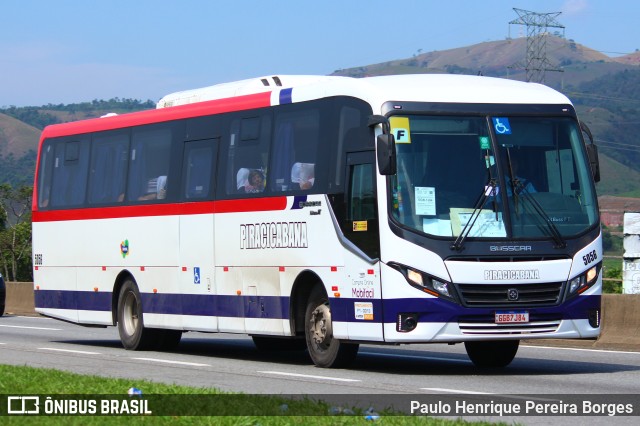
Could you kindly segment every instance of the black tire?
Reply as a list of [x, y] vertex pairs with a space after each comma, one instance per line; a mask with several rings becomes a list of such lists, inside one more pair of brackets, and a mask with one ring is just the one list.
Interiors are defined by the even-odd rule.
[[153, 349], [158, 340], [158, 330], [146, 328], [144, 327], [142, 306], [140, 293], [138, 288], [133, 280], [128, 279], [122, 287], [119, 294], [117, 311], [118, 329], [121, 341], [124, 348], [128, 350], [146, 350]]
[[475, 366], [482, 368], [502, 368], [508, 366], [515, 357], [519, 346], [519, 340], [507, 340], [503, 341], [475, 341], [465, 342], [465, 348], [469, 357]]
[[345, 343], [333, 338], [331, 314], [328, 298], [324, 290], [320, 285], [316, 285], [311, 292], [309, 297], [305, 314], [305, 338], [309, 355], [316, 366], [326, 368], [336, 368], [345, 367], [352, 363], [355, 359], [360, 345], [351, 343]]
[[260, 351], [266, 352], [289, 351], [302, 351], [306, 349], [306, 340], [299, 338], [282, 338], [263, 336], [251, 336], [256, 347]]

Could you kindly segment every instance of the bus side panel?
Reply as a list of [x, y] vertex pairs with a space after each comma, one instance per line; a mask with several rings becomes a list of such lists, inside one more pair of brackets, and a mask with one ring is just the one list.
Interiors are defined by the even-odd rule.
[[288, 298], [280, 297], [280, 289], [279, 268], [267, 267], [258, 267], [254, 268], [244, 268], [242, 272], [242, 281], [245, 323], [245, 332], [252, 334], [264, 334], [283, 335], [284, 331], [282, 319], [284, 315], [288, 315]]
[[39, 267], [34, 273], [34, 300], [36, 312], [55, 318], [77, 323], [78, 319], [76, 283], [76, 268], [72, 267], [61, 268], [57, 267]]
[[[36, 312], [59, 319], [78, 323], [77, 270], [75, 266], [84, 246], [84, 241], [73, 238], [73, 228], [76, 223], [40, 222], [33, 222], [33, 252], [35, 261], [34, 276], [34, 300]], [[46, 238], [39, 238], [39, 236], [46, 236]]]
[[[179, 280], [180, 269], [178, 256], [179, 238], [179, 216], [147, 216], [112, 221], [113, 225], [111, 236], [102, 240], [112, 242], [104, 245], [120, 252], [120, 267], [129, 271], [136, 282], [142, 298], [143, 319], [146, 327], [152, 327], [181, 329], [182, 325], [181, 311], [182, 297], [175, 297], [180, 293]], [[127, 249], [122, 249], [125, 244]]]
[[214, 231], [213, 227], [214, 219], [213, 214], [203, 214], [199, 215], [180, 215], [180, 259], [179, 290], [182, 295], [182, 320], [184, 329], [211, 332], [218, 331], [218, 322], [216, 308], [216, 290], [214, 276], [214, 266], [215, 262], [213, 250]]
[[378, 341], [383, 341], [382, 326], [383, 321], [382, 298], [380, 279], [380, 262], [372, 264], [350, 252], [345, 253], [345, 265], [341, 275], [342, 279], [339, 283], [338, 290], [339, 297], [335, 297], [335, 292], [330, 292], [329, 296], [335, 298], [331, 301], [334, 332], [335, 338], [359, 340]]
[[112, 290], [114, 281], [119, 268], [104, 268], [96, 266], [78, 268], [77, 274], [78, 321], [83, 324], [112, 325], [113, 321], [112, 316]]
[[[216, 298], [216, 309], [218, 317], [218, 328], [220, 332], [244, 333], [245, 329], [244, 314], [244, 303], [242, 299], [242, 269], [238, 267], [221, 266], [215, 268]], [[221, 257], [218, 257], [219, 262]]]

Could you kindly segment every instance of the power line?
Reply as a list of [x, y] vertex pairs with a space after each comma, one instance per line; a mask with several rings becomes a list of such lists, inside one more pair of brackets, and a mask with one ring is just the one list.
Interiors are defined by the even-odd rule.
[[[564, 26], [555, 19], [562, 12], [546, 13], [538, 13], [516, 8], [512, 9], [518, 14], [519, 18], [508, 23], [511, 25], [525, 25], [527, 29], [527, 43], [526, 60], [524, 66], [526, 73], [526, 81], [531, 82], [545, 83], [545, 73], [548, 71], [555, 71], [562, 72], [563, 70], [552, 65], [549, 60], [546, 52], [548, 28], [562, 28], [564, 38]], [[510, 67], [517, 68], [522, 68], [520, 64], [515, 64]]]

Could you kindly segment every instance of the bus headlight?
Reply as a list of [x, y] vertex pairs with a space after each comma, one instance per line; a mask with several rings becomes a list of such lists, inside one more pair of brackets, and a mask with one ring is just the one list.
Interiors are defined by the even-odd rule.
[[598, 275], [600, 267], [600, 264], [592, 267], [585, 272], [578, 276], [568, 281], [568, 298], [575, 296], [582, 293], [592, 286], [597, 280]]
[[405, 277], [408, 283], [414, 287], [424, 292], [432, 295], [438, 297], [455, 300], [456, 299], [452, 284], [446, 281], [430, 276], [427, 274], [399, 264], [388, 264], [393, 268], [400, 271]]

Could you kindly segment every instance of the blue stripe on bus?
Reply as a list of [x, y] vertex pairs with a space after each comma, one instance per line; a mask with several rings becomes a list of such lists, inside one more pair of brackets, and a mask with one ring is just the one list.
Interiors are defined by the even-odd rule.
[[294, 200], [291, 209], [299, 209], [303, 208], [303, 203], [307, 201], [307, 195], [297, 195], [299, 196], [294, 196]]
[[[141, 293], [142, 307], [144, 313], [204, 316], [213, 316], [282, 319], [289, 319], [289, 297], [266, 296], [210, 295]], [[44, 290], [36, 290], [34, 299], [36, 308], [100, 311], [112, 311], [112, 293], [85, 291]]]
[[[553, 317], [559, 319], [587, 319], [589, 310], [601, 308], [601, 296], [583, 296], [575, 298], [559, 306], [529, 308], [525, 307], [485, 308], [466, 308], [442, 299], [422, 298], [392, 299], [387, 300], [369, 299], [330, 298], [333, 321], [351, 322], [396, 323], [399, 313], [417, 313], [419, 322], [435, 322], [439, 323], [465, 321], [470, 318], [492, 318], [496, 311], [527, 310], [530, 314], [530, 321], [544, 320]], [[180, 294], [166, 294], [142, 293], [143, 313], [203, 316], [212, 316], [244, 318], [289, 319], [290, 315], [289, 308], [290, 298], [281, 296], [213, 295]], [[38, 308], [98, 311], [111, 311], [112, 293], [85, 291], [37, 290], [35, 294], [35, 306]], [[355, 303], [370, 303], [373, 310], [373, 320], [355, 319]]]
[[417, 313], [419, 322], [437, 323], [465, 321], [465, 319], [493, 318], [496, 311], [512, 311], [525, 310], [529, 312], [531, 321], [546, 320], [551, 318], [564, 319], [587, 319], [589, 310], [601, 308], [601, 296], [579, 296], [559, 306], [543, 307], [525, 307], [477, 308], [466, 308], [443, 299], [423, 298], [391, 299], [383, 301], [376, 299], [331, 299], [332, 318], [337, 321], [355, 321], [354, 302], [372, 302], [374, 317], [372, 322], [396, 323], [399, 313]]
[[293, 88], [285, 88], [287, 89], [282, 89], [279, 94], [279, 102], [282, 106], [282, 104], [287, 104], [292, 103], [292, 92]]

